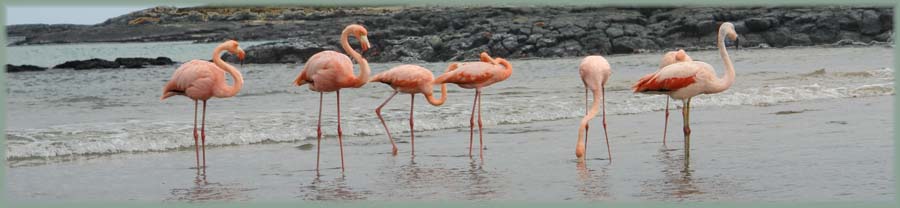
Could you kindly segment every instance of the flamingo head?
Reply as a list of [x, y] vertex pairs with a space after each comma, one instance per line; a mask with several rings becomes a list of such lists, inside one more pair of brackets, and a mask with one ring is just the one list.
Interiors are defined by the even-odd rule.
[[491, 58], [487, 52], [481, 52], [480, 55], [480, 61], [483, 62], [495, 64], [497, 63]]
[[691, 57], [687, 55], [685, 51], [682, 49], [677, 50], [679, 51], [675, 51], [667, 52], [660, 61], [659, 68], [663, 68], [669, 65], [674, 64], [678, 62], [688, 62], [693, 61]]
[[734, 45], [739, 49], [740, 48], [738, 35], [735, 30], [733, 24], [729, 22], [724, 22], [720, 27], [720, 33], [725, 33], [725, 35], [729, 40], [733, 41]]
[[366, 28], [361, 25], [357, 24], [353, 24], [348, 26], [345, 30], [350, 30], [354, 36], [358, 39], [361, 45], [362, 51], [363, 52], [367, 51], [367, 50], [372, 47], [367, 37], [368, 32]]
[[693, 61], [691, 57], [687, 55], [685, 51], [683, 49], [679, 49], [676, 53], [675, 57], [676, 61]]
[[243, 61], [245, 57], [245, 53], [243, 49], [241, 48], [240, 47], [238, 41], [234, 40], [227, 40], [218, 47], [220, 47], [224, 49], [228, 52], [232, 54], [236, 55], [241, 62], [241, 66], [243, 63]]
[[228, 52], [232, 54], [235, 54], [240, 61], [241, 61], [241, 65], [243, 65], [243, 61], [245, 57], [245, 51], [240, 47], [238, 42], [235, 40], [229, 40], [224, 43]]
[[239, 48], [237, 48], [237, 56], [241, 63], [241, 67], [242, 66], [245, 58], [245, 53], [243, 49]]

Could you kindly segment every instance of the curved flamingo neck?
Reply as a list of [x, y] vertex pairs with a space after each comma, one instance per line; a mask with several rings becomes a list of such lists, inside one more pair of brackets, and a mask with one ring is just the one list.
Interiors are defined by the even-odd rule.
[[735, 75], [733, 64], [726, 49], [724, 41], [728, 33], [728, 27], [723, 27], [720, 27], [717, 37], [717, 45], [720, 55], [724, 62], [725, 68], [725, 72], [724, 77], [720, 78], [713, 83], [709, 92], [707, 93], [717, 93], [726, 90], [734, 83]]
[[439, 106], [443, 104], [446, 101], [447, 97], [447, 90], [446, 83], [442, 83], [444, 84], [441, 84], [441, 97], [438, 99], [434, 98], [433, 94], [432, 92], [426, 93], [425, 92], [425, 96], [427, 100], [431, 105], [435, 106]]
[[511, 75], [513, 70], [513, 69], [510, 63], [506, 60], [502, 58], [495, 58], [494, 61], [504, 66], [505, 68], [506, 75], [507, 77]]
[[225, 47], [224, 43], [216, 48], [215, 49], [213, 55], [213, 63], [221, 69], [225, 71], [231, 75], [234, 81], [234, 86], [228, 86], [224, 81], [216, 84], [224, 85], [214, 90], [214, 96], [219, 97], [230, 97], [234, 96], [241, 90], [243, 83], [243, 78], [241, 73], [234, 67], [227, 63], [221, 59], [221, 54]]
[[355, 60], [357, 61], [360, 66], [360, 73], [355, 79], [353, 86], [357, 88], [362, 86], [368, 81], [369, 77], [370, 69], [367, 60], [364, 58], [351, 47], [349, 43], [349, 35], [353, 32], [357, 30], [355, 27], [349, 27], [342, 31], [340, 42], [343, 50], [348, 54]]
[[584, 135], [589, 121], [596, 116], [599, 111], [600, 101], [602, 96], [604, 96], [602, 90], [596, 89], [591, 89], [593, 96], [593, 100], [591, 108], [587, 115], [583, 117], [580, 124], [578, 134], [576, 149], [576, 158], [583, 158], [585, 152]]

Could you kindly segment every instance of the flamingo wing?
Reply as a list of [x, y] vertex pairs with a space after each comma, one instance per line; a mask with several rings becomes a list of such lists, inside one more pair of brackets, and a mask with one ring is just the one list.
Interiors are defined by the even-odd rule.
[[451, 72], [447, 73], [447, 75], [451, 75], [444, 81], [445, 83], [466, 84], [477, 84], [486, 82], [491, 79], [494, 75], [491, 70], [491, 69], [495, 68], [495, 65], [491, 63], [479, 62], [467, 62], [469, 63], [460, 64], [457, 69]]
[[709, 65], [702, 62], [680, 62], [678, 63], [672, 64], [661, 69], [656, 73], [646, 75], [639, 80], [633, 87], [634, 92], [663, 92], [674, 91], [688, 86], [696, 82], [696, 75], [703, 72], [704, 65], [708, 66]]
[[401, 65], [376, 75], [369, 81], [381, 82], [390, 85], [394, 88], [411, 89], [419, 87], [419, 85], [433, 81], [433, 75], [426, 69], [416, 65]]
[[[310, 89], [327, 92], [339, 90], [352, 76], [346, 76], [352, 74], [353, 69], [352, 62], [348, 56], [334, 51], [323, 51], [314, 55], [305, 63], [303, 72], [301, 74], [297, 79], [304, 78], [303, 83], [311, 83]], [[294, 83], [298, 83], [296, 79]]]
[[201, 60], [193, 60], [181, 65], [175, 72], [170, 80], [165, 86], [163, 90], [163, 99], [176, 95], [186, 95], [189, 97], [197, 99], [211, 96], [211, 90], [214, 84], [214, 74], [216, 70], [220, 70], [216, 65], [210, 62]]

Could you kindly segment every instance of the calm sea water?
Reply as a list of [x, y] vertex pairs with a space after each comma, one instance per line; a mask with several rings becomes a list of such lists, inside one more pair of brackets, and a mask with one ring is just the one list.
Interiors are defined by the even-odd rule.
[[[14, 160], [87, 154], [110, 154], [127, 152], [166, 151], [192, 147], [193, 102], [185, 97], [176, 97], [163, 101], [159, 100], [163, 85], [171, 76], [177, 65], [136, 69], [106, 69], [82, 71], [52, 69], [42, 72], [8, 73], [7, 122], [7, 159]], [[865, 97], [894, 95], [891, 48], [877, 46], [860, 48], [811, 48], [730, 50], [737, 72], [737, 82], [727, 91], [716, 95], [696, 97], [692, 104], [697, 108], [716, 106], [766, 106], [806, 100], [832, 101]], [[207, 144], [212, 145], [241, 145], [314, 139], [319, 95], [303, 87], [292, 86], [291, 82], [303, 67], [299, 64], [251, 64], [239, 67], [245, 78], [244, 88], [237, 97], [210, 100], [207, 118]], [[537, 60], [513, 60], [514, 73], [508, 80], [485, 89], [482, 106], [486, 126], [580, 118], [584, 111], [584, 89], [577, 70], [580, 58]], [[102, 44], [84, 44], [7, 47], [10, 63], [49, 66], [73, 59], [169, 56], [179, 63], [194, 59], [209, 59], [214, 44], [193, 44], [185, 42], [164, 43]], [[630, 114], [662, 110], [665, 106], [664, 96], [634, 95], [630, 90], [631, 84], [644, 74], [655, 71], [661, 54], [608, 56], [613, 72], [607, 87], [607, 112], [611, 114]], [[352, 136], [385, 134], [373, 110], [392, 93], [388, 86], [371, 82], [362, 88], [343, 90], [341, 108], [343, 129], [347, 139], [359, 139]], [[450, 85], [448, 102], [439, 107], [429, 106], [420, 94], [415, 100], [416, 132], [467, 127], [474, 92]], [[387, 121], [396, 121], [408, 119], [409, 96], [397, 96], [382, 112]], [[328, 93], [324, 101], [323, 130], [327, 136], [336, 133], [335, 93]], [[695, 60], [709, 62], [721, 74], [723, 65], [716, 51], [688, 52]], [[419, 63], [437, 74], [443, 72], [448, 63]], [[371, 64], [374, 75], [401, 63]], [[400, 132], [408, 130], [407, 122], [387, 122], [390, 129]]]

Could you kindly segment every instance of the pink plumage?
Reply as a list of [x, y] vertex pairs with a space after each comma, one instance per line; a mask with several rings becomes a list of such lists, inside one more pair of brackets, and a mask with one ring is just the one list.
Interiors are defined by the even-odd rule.
[[604, 132], [608, 149], [608, 155], [611, 162], [611, 150], [609, 146], [608, 134], [606, 133], [605, 98], [605, 85], [611, 73], [611, 67], [607, 60], [601, 56], [589, 56], [584, 58], [579, 66], [579, 73], [585, 86], [585, 101], [587, 105], [587, 90], [593, 91], [593, 103], [589, 110], [583, 118], [580, 124], [579, 129], [576, 147], [576, 157], [582, 160], [586, 152], [587, 135], [589, 128], [589, 121], [598, 113], [601, 101], [602, 99], [603, 107], [603, 122]]
[[482, 88], [489, 86], [495, 83], [503, 81], [510, 77], [513, 70], [511, 65], [507, 60], [500, 58], [493, 59], [487, 53], [483, 52], [480, 55], [480, 62], [451, 63], [448, 69], [455, 69], [454, 71], [446, 73], [436, 78], [434, 84], [453, 83], [463, 88], [470, 89], [474, 88], [476, 92], [475, 98], [473, 102], [472, 115], [470, 119], [470, 142], [469, 155], [472, 156], [472, 148], [474, 133], [474, 120], [476, 105], [478, 108], [478, 121], [480, 141], [480, 156], [483, 160], [483, 140], [482, 123], [480, 110], [481, 92]]
[[[436, 99], [433, 95], [433, 75], [429, 70], [417, 65], [401, 65], [371, 77], [370, 82], [380, 82], [389, 85], [394, 89], [394, 93], [379, 106], [375, 110], [376, 115], [382, 123], [392, 146], [392, 154], [396, 156], [398, 150], [396, 144], [392, 138], [391, 134], [381, 114], [381, 109], [399, 92], [411, 94], [410, 115], [409, 123], [410, 127], [411, 147], [411, 155], [415, 153], [413, 109], [415, 94], [420, 93], [424, 94], [427, 101], [434, 106], [440, 106], [447, 100], [447, 93], [446, 84], [441, 84], [441, 99]], [[444, 73], [450, 72], [456, 68], [448, 68]]]
[[298, 86], [309, 84], [309, 89], [320, 93], [319, 119], [317, 130], [317, 157], [316, 170], [319, 171], [319, 153], [322, 135], [321, 126], [322, 100], [324, 92], [336, 92], [337, 102], [338, 139], [340, 147], [341, 161], [341, 167], [344, 172], [344, 164], [342, 138], [342, 132], [340, 120], [340, 89], [345, 88], [358, 88], [363, 86], [368, 80], [370, 69], [367, 60], [354, 50], [349, 43], [349, 37], [352, 35], [359, 40], [363, 52], [369, 48], [369, 42], [367, 38], [367, 31], [363, 26], [355, 24], [350, 24], [342, 31], [341, 38], [341, 48], [356, 60], [360, 66], [360, 72], [359, 76], [354, 76], [353, 71], [353, 65], [351, 59], [347, 55], [334, 51], [323, 51], [315, 54], [308, 59], [302, 70], [293, 83]]
[[[243, 79], [241, 74], [238, 70], [221, 59], [220, 55], [223, 50], [237, 55], [240, 60], [244, 59], [245, 53], [239, 46], [237, 41], [230, 40], [221, 44], [214, 49], [213, 58], [213, 62], [201, 60], [193, 60], [183, 64], [177, 69], [170, 80], [163, 86], [161, 100], [178, 95], [182, 95], [194, 100], [195, 104], [194, 135], [195, 145], [195, 149], [197, 156], [197, 168], [205, 167], [205, 123], [206, 101], [212, 97], [223, 98], [235, 96], [240, 90], [243, 84]], [[200, 137], [203, 155], [203, 166], [200, 165], [200, 147], [198, 146], [197, 123], [197, 107], [198, 101], [203, 101], [203, 116], [200, 133]], [[234, 86], [228, 86], [225, 76], [226, 72], [232, 75], [234, 80]]]
[[717, 46], [725, 66], [725, 74], [723, 78], [718, 78], [712, 66], [704, 62], [696, 61], [687, 61], [674, 63], [660, 69], [656, 73], [646, 76], [637, 82], [633, 87], [635, 93], [662, 94], [666, 94], [674, 99], [683, 100], [684, 104], [683, 112], [684, 120], [685, 146], [685, 156], [687, 161], [689, 157], [689, 149], [690, 133], [689, 120], [690, 102], [692, 97], [702, 94], [712, 94], [721, 92], [726, 90], [734, 83], [735, 75], [734, 67], [725, 47], [724, 39], [727, 38], [737, 42], [737, 34], [732, 23], [726, 22], [719, 27], [719, 31], [717, 37]]

